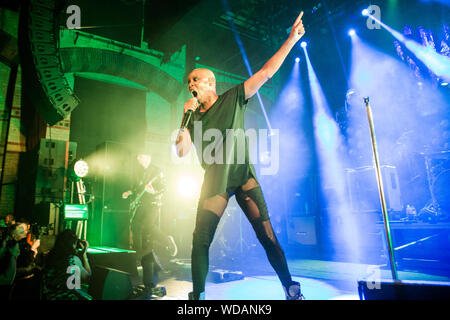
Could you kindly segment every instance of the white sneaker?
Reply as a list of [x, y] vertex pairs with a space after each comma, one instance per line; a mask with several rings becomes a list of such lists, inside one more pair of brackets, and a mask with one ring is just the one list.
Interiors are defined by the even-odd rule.
[[305, 299], [301, 292], [301, 286], [299, 282], [296, 282], [294, 280], [288, 290], [283, 286], [284, 291], [286, 296], [286, 300], [305, 300]]

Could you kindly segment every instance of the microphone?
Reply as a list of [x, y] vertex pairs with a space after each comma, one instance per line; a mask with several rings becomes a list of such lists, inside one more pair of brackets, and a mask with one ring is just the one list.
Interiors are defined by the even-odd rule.
[[[193, 111], [194, 110], [191, 109], [187, 110], [183, 118], [181, 126], [181, 129], [185, 129], [188, 125], [192, 117]], [[197, 93], [196, 91], [192, 91], [192, 94], [195, 99], [197, 97]]]

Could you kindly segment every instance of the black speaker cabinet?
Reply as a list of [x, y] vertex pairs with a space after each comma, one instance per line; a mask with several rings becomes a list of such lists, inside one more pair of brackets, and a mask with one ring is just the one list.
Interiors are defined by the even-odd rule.
[[381, 280], [378, 282], [364, 280], [360, 280], [358, 283], [358, 291], [361, 300], [450, 300], [450, 283], [442, 282], [420, 281], [409, 281], [407, 280], [395, 282], [392, 280]]
[[111, 268], [100, 266], [94, 266], [88, 292], [94, 300], [125, 300], [130, 298], [133, 288], [131, 277], [129, 273]]
[[123, 250], [115, 248], [101, 247], [90, 247], [88, 250], [88, 256], [91, 266], [101, 266], [119, 270], [129, 273], [134, 276], [138, 274], [137, 270], [136, 257], [136, 252], [129, 250]]
[[72, 142], [59, 140], [41, 139], [38, 152], [38, 163], [36, 180], [35, 199], [35, 203], [46, 202], [58, 202], [64, 200], [64, 192], [67, 185], [65, 185], [68, 166], [76, 157], [77, 142]]
[[125, 144], [108, 141], [97, 146], [95, 157], [95, 161], [93, 161], [93, 172], [95, 172], [95, 194], [93, 219], [90, 224], [89, 237], [90, 244], [124, 248], [128, 248], [129, 239], [129, 201], [122, 199], [122, 193], [131, 189], [133, 182], [131, 178], [136, 160], [132, 157], [129, 146]]

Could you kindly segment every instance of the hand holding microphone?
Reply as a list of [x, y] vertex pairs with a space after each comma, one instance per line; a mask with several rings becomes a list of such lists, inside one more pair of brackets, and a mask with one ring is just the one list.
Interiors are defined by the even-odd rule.
[[193, 97], [186, 102], [184, 106], [184, 115], [181, 126], [181, 129], [185, 129], [188, 125], [192, 116], [193, 112], [198, 108], [199, 104], [197, 98], [196, 99], [197, 94], [194, 90], [192, 93]]

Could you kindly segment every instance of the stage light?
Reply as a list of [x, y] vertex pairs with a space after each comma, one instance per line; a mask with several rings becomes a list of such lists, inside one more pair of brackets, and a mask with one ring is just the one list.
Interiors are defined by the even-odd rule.
[[356, 35], [356, 31], [354, 29], [350, 29], [348, 33], [348, 35], [352, 37]]
[[75, 162], [74, 167], [74, 173], [75, 173], [77, 177], [81, 178], [85, 177], [88, 173], [89, 169], [88, 163], [83, 160], [79, 160]]
[[195, 195], [198, 190], [199, 184], [196, 178], [192, 176], [179, 176], [177, 180], [177, 191], [180, 196], [184, 198], [191, 198]]
[[368, 16], [369, 14], [369, 10], [368, 9], [364, 9], [363, 11], [362, 9], [362, 15], [364, 16]]
[[302, 43], [301, 41], [301, 46], [302, 48], [306, 48], [307, 44], [307, 42], [303, 41]]
[[297, 64], [300, 60], [300, 58], [298, 57], [297, 58], [296, 56], [295, 61]]
[[443, 82], [439, 85], [444, 86], [448, 86], [449, 83], [447, 82]]
[[356, 244], [359, 242], [359, 238], [358, 229], [350, 213], [351, 211], [346, 196], [345, 173], [346, 163], [345, 152], [339, 151], [346, 148], [345, 140], [336, 121], [321, 85], [312, 65], [307, 50], [305, 50], [305, 62], [307, 69], [311, 93], [312, 110], [313, 120], [313, 132], [315, 139], [315, 144], [320, 180], [319, 179], [320, 186], [323, 192], [323, 199], [333, 210], [328, 211], [329, 219], [333, 220], [339, 218], [340, 222], [340, 227], [334, 226], [335, 230], [330, 229], [331, 233], [336, 235], [329, 241], [339, 243], [347, 253], [351, 253], [353, 257], [360, 257], [360, 251]]

